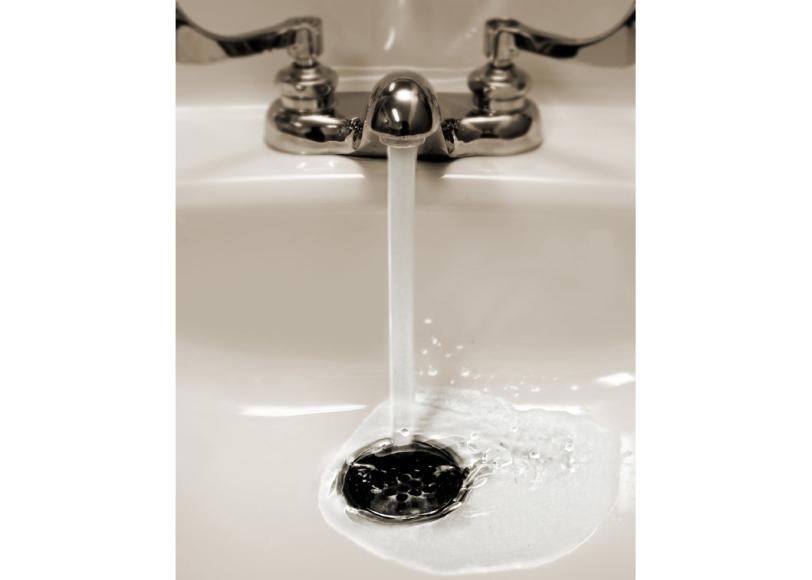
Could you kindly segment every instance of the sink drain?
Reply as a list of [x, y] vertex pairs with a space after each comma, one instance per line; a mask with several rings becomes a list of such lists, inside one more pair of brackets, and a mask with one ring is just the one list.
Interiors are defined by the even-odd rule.
[[468, 468], [461, 467], [460, 462], [450, 450], [433, 442], [416, 440], [404, 445], [396, 445], [389, 439], [383, 439], [361, 450], [352, 458], [348, 459], [336, 482], [337, 486], [353, 513], [379, 521], [400, 522], [417, 522], [440, 518], [460, 506], [468, 491], [465, 484], [470, 472]]

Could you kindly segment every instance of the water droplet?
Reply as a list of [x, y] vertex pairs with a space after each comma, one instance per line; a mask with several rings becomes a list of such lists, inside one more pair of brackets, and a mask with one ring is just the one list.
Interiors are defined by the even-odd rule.
[[514, 425], [509, 429], [513, 432], [517, 432], [518, 430], [518, 426], [516, 425]]
[[535, 387], [531, 387], [530, 391], [535, 393], [540, 392], [541, 388], [538, 386], [533, 386]]
[[474, 380], [478, 380], [481, 376], [478, 372], [477, 374], [474, 374], [473, 378]]
[[448, 352], [444, 354], [445, 358], [451, 358], [452, 354], [453, 353]]
[[454, 385], [455, 384], [455, 380], [453, 379], [452, 378], [449, 382], [450, 385]]
[[439, 339], [436, 337], [432, 336], [431, 339], [432, 346], [433, 345], [439, 345], [440, 343]]
[[424, 324], [429, 325], [431, 325], [433, 321], [432, 318], [427, 317], [427, 318], [424, 319]]
[[427, 355], [428, 353], [428, 349], [426, 348], [424, 348], [420, 350], [421, 355]]
[[459, 344], [455, 347], [457, 351], [463, 350], [464, 346], [463, 344]]
[[576, 384], [574, 384], [569, 388], [573, 391], [578, 391], [580, 387]]
[[574, 448], [574, 442], [570, 439], [566, 439], [564, 442], [563, 447], [565, 451], [569, 452], [573, 450]]
[[399, 430], [400, 435], [404, 437], [408, 437], [410, 433], [410, 431], [408, 428], [404, 427], [400, 429]]
[[434, 368], [433, 366], [429, 366], [426, 372], [429, 376], [434, 377], [438, 375], [438, 369]]
[[471, 373], [472, 372], [468, 369], [464, 367], [460, 369], [460, 375], [465, 378], [469, 377]]
[[422, 377], [424, 375], [424, 371], [423, 370], [419, 370], [417, 375]]
[[540, 454], [539, 452], [535, 450], [531, 450], [529, 453], [530, 460], [531, 459], [536, 460], [540, 458]]
[[476, 440], [477, 439], [479, 435], [478, 432], [472, 432], [470, 436], [471, 441], [472, 440]]

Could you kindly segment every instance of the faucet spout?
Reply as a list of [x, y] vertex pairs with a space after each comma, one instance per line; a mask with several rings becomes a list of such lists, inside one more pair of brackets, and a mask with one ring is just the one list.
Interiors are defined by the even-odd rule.
[[375, 86], [371, 94], [364, 123], [364, 131], [387, 146], [415, 146], [421, 144], [439, 129], [441, 121], [438, 99], [428, 80], [416, 73], [408, 71], [390, 73], [382, 78]]

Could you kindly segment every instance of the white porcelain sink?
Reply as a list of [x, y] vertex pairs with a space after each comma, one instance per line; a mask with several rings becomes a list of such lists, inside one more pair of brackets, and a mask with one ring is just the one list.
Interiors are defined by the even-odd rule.
[[[372, 407], [387, 397], [385, 161], [334, 157], [297, 157], [269, 151], [262, 143], [262, 121], [269, 94], [261, 102], [178, 100], [177, 310], [178, 352], [178, 570], [181, 580], [297, 578], [323, 579], [343, 570], [352, 578], [418, 578], [423, 574], [373, 556], [336, 533], [323, 520], [317, 507], [317, 487], [324, 465]], [[633, 578], [634, 276], [633, 70], [608, 72], [572, 64], [555, 64], [549, 84], [539, 83], [532, 96], [541, 104], [546, 142], [539, 150], [515, 157], [464, 159], [445, 164], [418, 164], [416, 328], [418, 349], [435, 336], [449, 347], [431, 355], [440, 375], [420, 378], [426, 383], [490, 389], [521, 408], [539, 407], [589, 416], [594, 422], [619, 431], [624, 454], [618, 503], [596, 533], [574, 552], [544, 567], [500, 574], [507, 578]], [[211, 69], [179, 69], [179, 83], [204, 86]], [[462, 73], [431, 78], [438, 90], [464, 90]], [[351, 82], [370, 87], [377, 72]], [[427, 357], [416, 354], [420, 369], [426, 369]], [[472, 370], [466, 379], [457, 374], [462, 366]]]

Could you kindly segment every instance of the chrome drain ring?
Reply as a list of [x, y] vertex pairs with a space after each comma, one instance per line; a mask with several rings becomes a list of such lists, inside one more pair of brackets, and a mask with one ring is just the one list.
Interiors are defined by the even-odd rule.
[[336, 480], [336, 489], [346, 499], [349, 513], [381, 522], [416, 523], [437, 519], [450, 513], [461, 505], [469, 491], [467, 484], [472, 469], [463, 467], [458, 457], [448, 448], [432, 441], [415, 438], [409, 444], [397, 445], [390, 439], [382, 439], [360, 450], [346, 461]]

